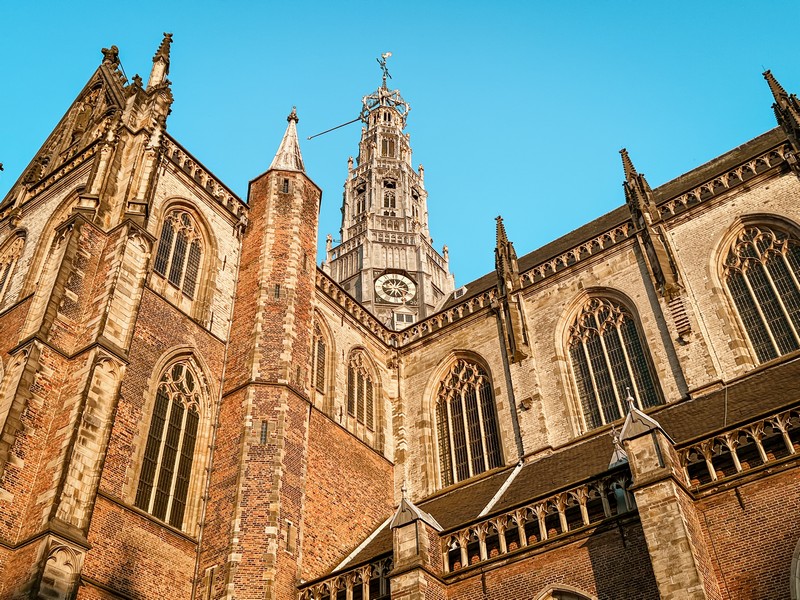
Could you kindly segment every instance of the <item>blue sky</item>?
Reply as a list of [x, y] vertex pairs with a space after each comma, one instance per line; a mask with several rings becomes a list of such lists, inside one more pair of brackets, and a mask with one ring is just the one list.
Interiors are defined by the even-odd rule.
[[0, 25], [0, 72], [4, 93], [0, 95], [0, 197], [5, 194], [102, 59], [100, 49], [116, 43], [127, 76], [140, 73], [146, 81], [152, 56], [166, 30], [174, 33], [171, 70], [175, 99], [167, 130], [243, 198], [249, 180], [267, 168], [281, 139], [292, 104], [297, 106], [302, 149], [308, 173], [323, 190], [320, 233], [321, 247], [326, 233], [339, 237], [341, 196], [348, 156], [357, 153], [358, 123], [308, 142], [305, 137], [357, 117], [361, 97], [380, 85], [380, 72], [374, 58], [389, 50], [392, 81], [412, 107], [408, 126], [416, 165], [424, 163], [432, 234], [437, 248], [447, 243], [458, 286], [493, 269], [494, 217], [501, 213], [520, 256], [624, 203], [619, 148], [627, 147], [637, 168], [655, 187], [775, 126], [771, 97], [760, 72], [770, 67], [789, 92], [800, 92], [796, 26], [800, 18], [800, 3], [777, 0], [769, 2], [416, 2], [154, 2], [146, 0], [134, 3], [4, 3]]

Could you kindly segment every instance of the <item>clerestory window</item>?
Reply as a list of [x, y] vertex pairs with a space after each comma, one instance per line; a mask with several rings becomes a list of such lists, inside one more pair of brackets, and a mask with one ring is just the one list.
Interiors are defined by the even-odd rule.
[[183, 362], [171, 365], [162, 376], [157, 389], [134, 505], [177, 528], [183, 529], [189, 488], [202, 407], [201, 387], [193, 370], [188, 364]]
[[202, 243], [198, 228], [193, 218], [186, 211], [176, 210], [169, 213], [165, 219], [154, 264], [154, 271], [167, 279], [172, 285], [181, 290], [190, 299], [194, 298], [196, 290], [202, 256]]
[[595, 428], [620, 418], [627, 412], [626, 399], [630, 393], [637, 405], [643, 409], [663, 402], [649, 365], [649, 361], [632, 315], [627, 308], [612, 299], [594, 297], [585, 303], [570, 329], [569, 350], [574, 378], [581, 404], [584, 419], [587, 429]]
[[446, 486], [469, 478], [490, 469], [501, 466], [502, 459], [495, 403], [491, 383], [486, 372], [476, 363], [459, 358], [452, 366], [440, 384], [437, 395], [436, 412], [438, 443], [442, 483]]
[[764, 225], [752, 225], [744, 228], [731, 245], [724, 263], [724, 279], [758, 361], [764, 362], [796, 350], [800, 348], [800, 240], [784, 231]]
[[373, 430], [375, 423], [375, 406], [374, 401], [375, 391], [374, 379], [367, 366], [367, 360], [362, 351], [357, 351], [352, 354], [348, 365], [347, 376], [347, 411], [350, 416], [355, 418], [358, 423], [365, 425], [368, 429]]

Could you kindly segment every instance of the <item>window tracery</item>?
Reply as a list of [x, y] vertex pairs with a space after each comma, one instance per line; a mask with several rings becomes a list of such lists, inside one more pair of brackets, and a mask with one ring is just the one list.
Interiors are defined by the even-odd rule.
[[759, 362], [765, 362], [787, 353], [800, 349], [800, 241], [786, 232], [764, 225], [752, 225], [744, 228], [731, 245], [725, 260], [723, 277]]
[[586, 302], [570, 329], [568, 343], [574, 378], [580, 399], [586, 427], [590, 429], [609, 423], [622, 417], [626, 412], [626, 399], [629, 393], [641, 409], [661, 404], [662, 400], [649, 365], [649, 361], [631, 313], [621, 304], [611, 299], [593, 297]]
[[14, 269], [22, 253], [24, 245], [24, 238], [20, 236], [15, 239], [6, 249], [0, 257], [0, 301], [4, 301], [11, 281]]
[[183, 529], [190, 483], [203, 401], [200, 382], [189, 364], [181, 362], [172, 365], [161, 377], [157, 390], [134, 503], [139, 508], [175, 527]]
[[348, 365], [347, 376], [347, 411], [350, 416], [355, 418], [357, 422], [363, 424], [370, 430], [374, 430], [375, 421], [374, 390], [375, 384], [372, 376], [367, 366], [367, 360], [363, 353], [359, 351], [352, 354]]
[[476, 363], [463, 359], [457, 359], [439, 385], [436, 404], [436, 415], [440, 463], [443, 485], [447, 486], [502, 465], [502, 459], [495, 403], [491, 383], [485, 371]]
[[202, 257], [202, 241], [198, 227], [195, 221], [186, 211], [176, 210], [169, 213], [165, 219], [154, 264], [154, 271], [166, 278], [172, 285], [181, 290], [190, 299], [194, 299]]

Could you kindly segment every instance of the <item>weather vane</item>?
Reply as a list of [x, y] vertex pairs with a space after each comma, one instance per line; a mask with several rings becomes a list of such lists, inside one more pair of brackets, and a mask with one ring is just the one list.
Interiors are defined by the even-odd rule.
[[389, 72], [386, 64], [387, 58], [392, 56], [392, 52], [386, 52], [381, 55], [381, 58], [376, 59], [380, 66], [382, 70], [383, 74], [383, 85], [385, 88], [386, 84], [387, 78], [391, 79], [392, 78]]

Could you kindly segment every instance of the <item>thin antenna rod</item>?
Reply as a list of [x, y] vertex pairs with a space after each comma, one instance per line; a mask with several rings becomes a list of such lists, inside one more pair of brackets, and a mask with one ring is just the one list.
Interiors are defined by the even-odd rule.
[[335, 130], [355, 122], [361, 120], [361, 114], [360, 116], [352, 120], [329, 129], [314, 135], [307, 137], [307, 140], [310, 140], [314, 138]]

